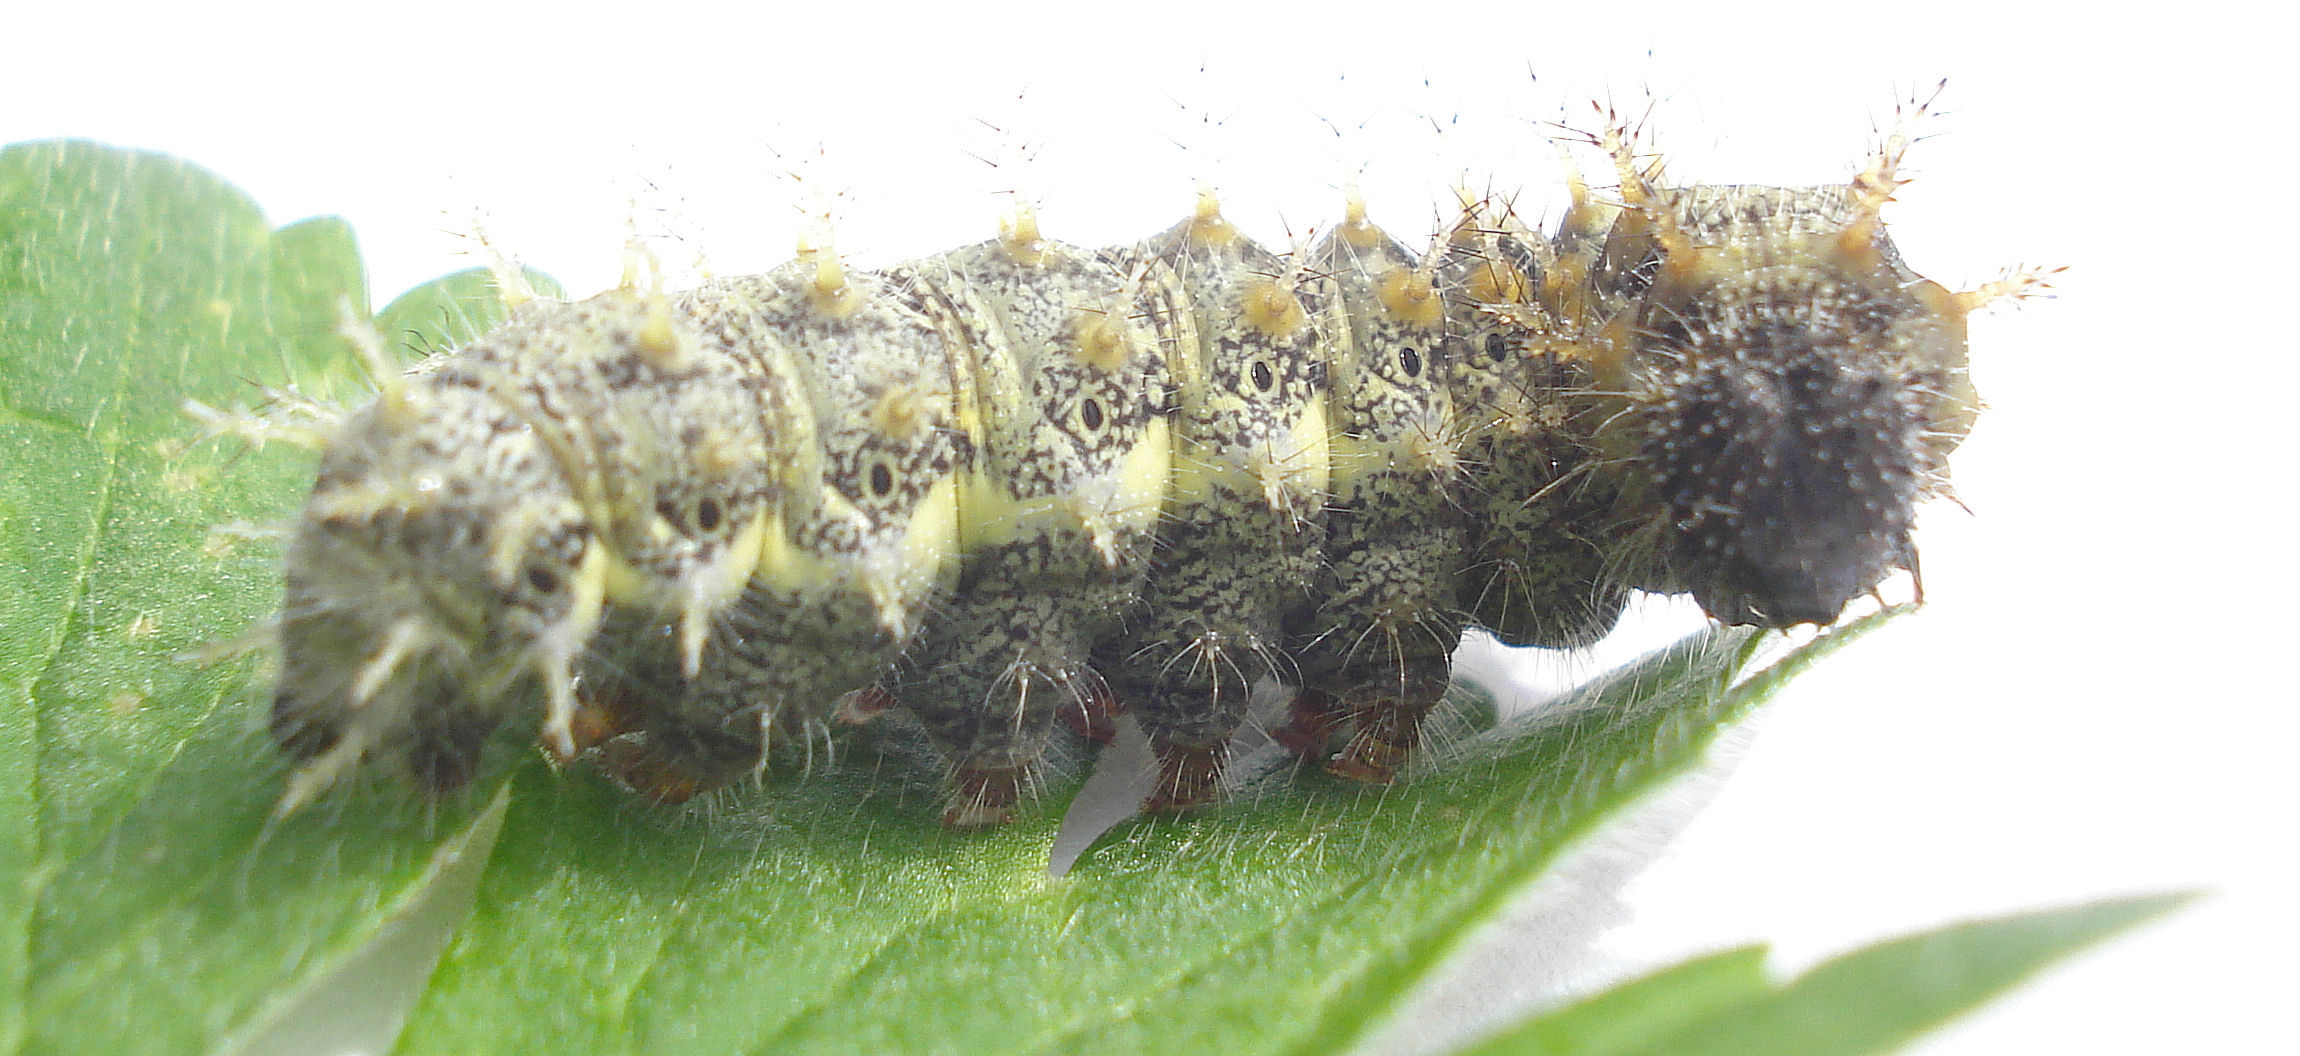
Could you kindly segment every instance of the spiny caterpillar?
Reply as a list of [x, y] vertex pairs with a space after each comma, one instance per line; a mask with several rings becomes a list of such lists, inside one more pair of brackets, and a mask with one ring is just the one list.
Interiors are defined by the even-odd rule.
[[1102, 741], [1122, 708], [1147, 730], [1161, 771], [1147, 809], [1173, 812], [1212, 802], [1253, 685], [1270, 678], [1298, 690], [1280, 741], [1340, 776], [1379, 783], [1397, 774], [1449, 680], [1450, 654], [1473, 622], [1510, 644], [1576, 646], [1610, 628], [1630, 590], [1689, 592], [1719, 621], [1773, 627], [1826, 623], [1896, 569], [1917, 569], [1909, 534], [1916, 504], [1946, 490], [1947, 461], [1979, 407], [1966, 373], [1966, 315], [2037, 280], [2026, 275], [1956, 294], [1906, 268], [1881, 224], [1906, 142], [1895, 134], [1846, 185], [1669, 187], [1618, 126], [1599, 137], [1621, 177], [1616, 201], [1575, 180], [1573, 206], [1546, 238], [1498, 203], [1465, 196], [1461, 217], [1418, 254], [1369, 223], [1359, 203], [1308, 249], [1276, 254], [1243, 237], [1206, 195], [1192, 217], [1141, 244], [1094, 251], [1043, 238], [1025, 206], [989, 241], [874, 273], [849, 268], [823, 243], [778, 270], [671, 294], [636, 280], [580, 303], [533, 300], [500, 329], [403, 377], [336, 429], [287, 553], [272, 731], [300, 766], [283, 810], [370, 758], [395, 761], [434, 789], [461, 785], [502, 723], [534, 720], [552, 757], [589, 760], [638, 793], [672, 803], [750, 776], [834, 719], [896, 705], [914, 712], [949, 760], [947, 824], [994, 825], [1027, 790], [1041, 754], [1064, 722]]

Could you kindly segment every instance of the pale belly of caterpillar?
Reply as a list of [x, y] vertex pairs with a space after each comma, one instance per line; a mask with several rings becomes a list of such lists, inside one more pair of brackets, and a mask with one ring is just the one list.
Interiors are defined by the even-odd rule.
[[1042, 239], [1025, 215], [1002, 238], [872, 274], [818, 252], [765, 276], [723, 280], [677, 296], [623, 289], [577, 304], [531, 305], [505, 328], [401, 382], [336, 437], [290, 550], [274, 731], [302, 767], [291, 805], [367, 757], [396, 760], [435, 788], [465, 781], [495, 727], [531, 715], [554, 755], [592, 761], [638, 793], [671, 802], [747, 777], [828, 724], [842, 696], [913, 711], [950, 760], [948, 824], [995, 824], [1028, 788], [1039, 757], [1065, 722], [1099, 739], [1122, 708], [1148, 731], [1162, 770], [1149, 809], [1180, 810], [1211, 802], [1254, 683], [1271, 678], [1299, 689], [1280, 741], [1349, 779], [1388, 781], [1410, 757], [1468, 624], [1517, 644], [1578, 645], [1605, 632], [1631, 589], [1691, 592], [1718, 619], [1776, 627], [1827, 622], [1898, 567], [1913, 570], [1912, 509], [1946, 487], [1946, 461], [1978, 407], [1965, 373], [1964, 316], [2002, 290], [1956, 295], [1908, 271], [1876, 218], [1896, 182], [1889, 153], [1849, 186], [1659, 188], [1620, 151], [1623, 204], [1584, 201], [1547, 237], [1483, 202], [1418, 255], [1366, 222], [1357, 208], [1313, 249], [1279, 256], [1245, 239], [1212, 207], [1141, 245], [1096, 251]]

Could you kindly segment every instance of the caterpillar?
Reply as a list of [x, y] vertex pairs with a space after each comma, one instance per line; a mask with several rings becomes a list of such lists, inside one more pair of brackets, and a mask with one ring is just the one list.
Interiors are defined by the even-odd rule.
[[392, 761], [435, 790], [467, 782], [495, 729], [522, 720], [560, 762], [587, 761], [642, 796], [673, 803], [749, 777], [835, 720], [900, 706], [917, 717], [948, 760], [946, 825], [993, 826], [1028, 792], [1040, 756], [1065, 725], [1101, 741], [1122, 709], [1148, 732], [1160, 769], [1146, 810], [1185, 811], [1217, 800], [1227, 749], [1257, 681], [1295, 687], [1280, 742], [1350, 780], [1390, 781], [1414, 752], [1465, 628], [1476, 624], [1510, 645], [1577, 646], [1605, 633], [1632, 590], [1689, 593], [1718, 621], [1778, 628], [1827, 623], [1897, 569], [1917, 573], [1912, 511], [1947, 488], [1948, 460], [1980, 408], [1967, 371], [1966, 316], [2042, 281], [2028, 274], [1956, 293], [1908, 269], [1882, 224], [1907, 142], [1893, 135], [1849, 183], [1812, 187], [1670, 186], [1617, 123], [1598, 137], [1620, 177], [1611, 199], [1574, 180], [1572, 206], [1546, 236], [1499, 202], [1465, 195], [1460, 217], [1417, 253], [1369, 222], [1361, 202], [1311, 245], [1275, 253], [1240, 234], [1209, 194], [1173, 229], [1133, 245], [1091, 250], [1046, 238], [1023, 205], [990, 241], [874, 272], [850, 268], [823, 242], [767, 274], [714, 280], [678, 294], [636, 280], [580, 303], [531, 299], [502, 328], [419, 366], [337, 427], [287, 549], [272, 732], [298, 766], [282, 808], [291, 809], [369, 759]]

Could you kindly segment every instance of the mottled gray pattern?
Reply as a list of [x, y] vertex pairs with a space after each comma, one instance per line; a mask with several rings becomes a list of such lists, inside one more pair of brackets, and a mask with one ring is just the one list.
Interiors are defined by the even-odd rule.
[[288, 551], [278, 638], [282, 656], [271, 719], [273, 734], [292, 755], [308, 762], [289, 792], [290, 806], [367, 757], [396, 761], [433, 788], [451, 789], [469, 778], [487, 735], [512, 715], [534, 716], [552, 681], [565, 685], [574, 659], [590, 640], [599, 612], [592, 533], [559, 462], [525, 421], [486, 391], [437, 375], [413, 380], [351, 417], [327, 452]]
[[1286, 614], [1311, 603], [1311, 588], [1322, 567], [1325, 427], [1302, 423], [1320, 410], [1326, 393], [1321, 337], [1329, 305], [1295, 262], [1265, 252], [1221, 222], [1200, 216], [1139, 247], [1132, 259], [1167, 263], [1175, 276], [1174, 315], [1153, 318], [1181, 383], [1174, 444], [1178, 486], [1170, 496], [1143, 598], [1128, 636], [1104, 643], [1100, 656], [1121, 703], [1138, 717], [1159, 756], [1162, 773], [1150, 805], [1156, 810], [1194, 806], [1212, 797], [1227, 742], [1242, 720], [1256, 680], [1300, 681], [1286, 649]]
[[[1169, 409], [1165, 351], [1154, 339], [1140, 282], [1089, 251], [1056, 243], [992, 241], [897, 270], [924, 289], [967, 348], [979, 404], [980, 482], [961, 516], [971, 553], [959, 590], [934, 620], [891, 682], [895, 693], [947, 750], [952, 760], [950, 823], [967, 826], [995, 823], [1026, 787], [1062, 710], [1084, 717], [1102, 691], [1089, 654], [1095, 642], [1116, 638], [1140, 593], [1166, 469], [1162, 451], [1149, 468], [1129, 463], [1162, 424]], [[1158, 479], [1129, 480], [1129, 467]]]
[[[780, 732], [809, 739], [841, 693], [868, 685], [894, 661], [936, 597], [953, 585], [957, 559], [931, 504], [953, 507], [953, 478], [973, 454], [957, 422], [962, 373], [957, 351], [919, 306], [917, 290], [866, 273], [840, 274], [849, 289], [828, 289], [813, 261], [801, 261], [765, 276], [725, 280], [689, 302], [713, 313], [705, 330], [743, 335], [729, 359], [756, 378], [751, 388], [762, 393], [792, 392], [813, 413], [797, 417], [813, 440], [810, 456], [774, 468], [793, 471], [767, 530], [768, 557], [738, 596], [715, 613], [697, 672], [686, 678], [674, 629], [639, 614], [616, 613], [587, 670], [586, 701], [604, 759], [619, 778], [657, 799], [680, 800], [755, 770]], [[917, 551], [923, 533], [932, 553]]]
[[1255, 682], [1273, 678], [1302, 690], [1280, 740], [1346, 778], [1388, 781], [1410, 757], [1468, 622], [1519, 644], [1581, 645], [1610, 628], [1631, 588], [1692, 592], [1718, 619], [1775, 626], [1825, 621], [1915, 556], [1908, 532], [1916, 502], [1946, 489], [1946, 462], [1979, 406], [1965, 371], [1964, 316], [1987, 296], [1953, 294], [1908, 270], [1876, 217], [1896, 183], [1888, 153], [1846, 187], [1662, 189], [1622, 146], [1620, 202], [1578, 194], [1555, 235], [1534, 233], [1498, 204], [1477, 203], [1422, 256], [1352, 215], [1309, 253], [1277, 255], [1246, 240], [1211, 207], [1142, 245], [1094, 252], [1039, 238], [1026, 214], [1002, 238], [871, 274], [814, 253], [767, 275], [717, 281], [675, 297], [623, 288], [577, 304], [539, 304], [350, 417], [329, 449], [288, 556], [275, 736], [303, 761], [289, 806], [370, 756], [394, 759], [438, 788], [464, 780], [497, 724], [539, 715], [544, 743], [563, 756], [582, 754], [640, 793], [673, 802], [745, 777], [790, 750], [809, 758], [846, 693], [856, 717], [896, 702], [916, 714], [949, 757], [948, 824], [992, 825], [1025, 793], [1061, 718], [1099, 737], [1120, 708], [1142, 723], [1160, 759], [1153, 810], [1211, 802]]

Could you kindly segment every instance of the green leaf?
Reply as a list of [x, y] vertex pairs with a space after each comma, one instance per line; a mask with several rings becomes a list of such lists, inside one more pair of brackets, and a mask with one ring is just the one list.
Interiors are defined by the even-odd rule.
[[[475, 911], [411, 1024], [403, 1052], [455, 1052], [481, 1044], [591, 1052], [718, 1051], [1179, 1051], [1200, 1044], [1247, 1052], [1331, 1051], [1368, 1027], [1447, 950], [1571, 840], [1666, 776], [1691, 765], [1720, 722], [1753, 702], [1747, 694], [1714, 692], [1738, 657], [1734, 635], [1693, 642], [1637, 668], [1609, 695], [1534, 725], [1461, 746], [1444, 769], [1400, 788], [1369, 791], [1308, 777], [1276, 785], [1210, 818], [1138, 822], [1112, 835], [1060, 880], [1045, 875], [1055, 820], [1052, 804], [991, 836], [946, 834], [932, 823], [933, 788], [884, 775], [904, 762], [855, 761], [840, 776], [797, 783], [755, 814], [709, 822], [670, 823], [591, 786], [561, 787], [541, 771], [528, 774]], [[486, 985], [491, 980], [588, 979], [582, 987]]]
[[1460, 1052], [1457, 1056], [1743, 1056], [1855, 1056], [1887, 1052], [1987, 1000], [2059, 959], [2184, 906], [2193, 896], [2180, 894], [2106, 901], [1961, 924], [1877, 944], [1836, 958], [1783, 985], [1768, 985], [1761, 970], [1763, 947], [1745, 947], [1698, 959], [1633, 981], [1550, 1015], [1539, 1017]]
[[1536, 1018], [1459, 1051], [1455, 1056], [1618, 1056], [1632, 1053], [1669, 1052], [1662, 1042], [1689, 1024], [1765, 995], [1768, 985], [1763, 968], [1767, 950], [1761, 946], [1745, 946], [1696, 958], [1629, 981], [1556, 1012]]
[[[510, 314], [493, 270], [473, 267], [444, 276], [401, 295], [376, 314], [374, 326], [388, 350], [407, 360], [459, 348], [492, 330]], [[565, 291], [555, 279], [529, 267], [521, 272], [532, 290], [545, 297], [565, 297]]]
[[[272, 230], [241, 193], [181, 161], [78, 143], [36, 143], [0, 153], [0, 726], [0, 1053], [254, 1053], [305, 1044], [336, 1003], [395, 981], [412, 997], [343, 1011], [385, 1044], [404, 1013], [398, 1052], [1190, 1051], [1336, 1052], [1383, 1019], [1440, 960], [1568, 847], [1698, 763], [1711, 740], [1792, 674], [1883, 620], [1842, 627], [1759, 674], [1737, 681], [1762, 638], [1714, 631], [1632, 667], [1586, 697], [1451, 746], [1425, 775], [1384, 790], [1280, 773], [1210, 817], [1126, 824], [1056, 879], [1045, 866], [1071, 779], [993, 834], [949, 834], [936, 823], [935, 763], [897, 731], [840, 749], [838, 765], [678, 812], [655, 809], [505, 743], [466, 796], [431, 804], [386, 785], [347, 788], [286, 821], [271, 818], [284, 767], [268, 744], [266, 673], [248, 658], [194, 666], [179, 656], [247, 633], [277, 601], [275, 549], [216, 545], [211, 526], [291, 517], [313, 469], [308, 453], [199, 443], [181, 405], [241, 406], [288, 387], [315, 399], [356, 400], [371, 383], [339, 334], [346, 316], [384, 332], [387, 348], [444, 348], [492, 324], [500, 303], [471, 272], [414, 291], [371, 319], [351, 233], [328, 218]], [[1625, 1038], [1661, 1036], [1701, 1004], [1681, 994], [1606, 1028]], [[1734, 996], [1738, 961], [1688, 971], [1686, 992]]]
[[344, 224], [324, 218], [273, 231], [245, 197], [205, 172], [172, 159], [69, 142], [10, 146], [0, 158], [0, 547], [0, 842], [0, 1051], [212, 1052], [363, 945], [423, 888], [474, 815], [472, 803], [424, 804], [374, 789], [284, 826], [267, 822], [281, 770], [262, 733], [261, 677], [245, 659], [201, 668], [178, 656], [247, 633], [276, 603], [276, 552], [250, 546], [211, 548], [210, 526], [292, 512], [312, 470], [309, 456], [276, 448], [248, 453], [183, 443], [196, 431], [181, 404], [242, 405], [293, 379], [310, 392], [355, 391], [359, 374], [336, 334], [341, 306], [366, 304], [358, 253]]

